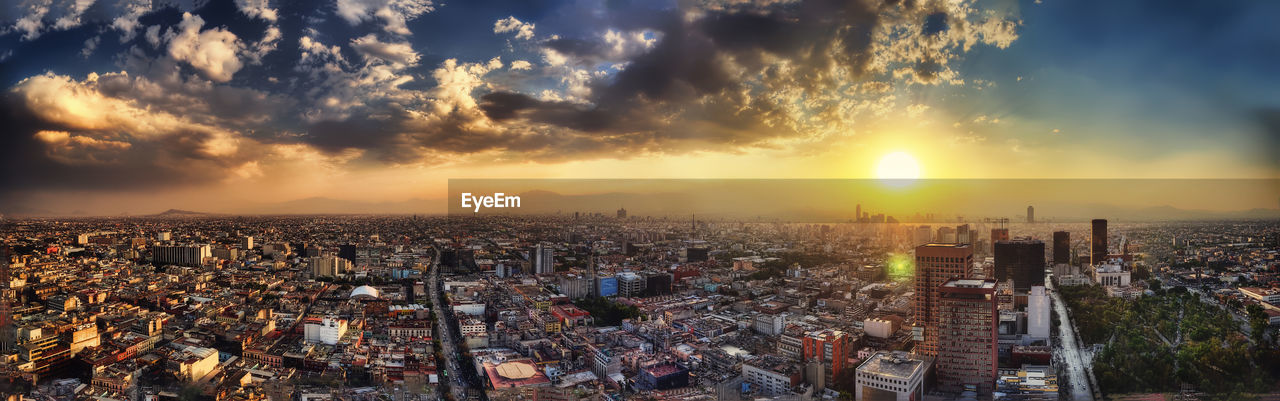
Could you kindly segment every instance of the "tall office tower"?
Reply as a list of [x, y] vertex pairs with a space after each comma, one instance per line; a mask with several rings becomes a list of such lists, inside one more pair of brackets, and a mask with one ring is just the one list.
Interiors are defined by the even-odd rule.
[[535, 248], [535, 249], [531, 256], [535, 274], [547, 274], [554, 273], [554, 250], [539, 243]]
[[1000, 241], [994, 244], [994, 263], [995, 277], [1000, 283], [1011, 278], [1014, 282], [1013, 287], [1015, 291], [1026, 293], [1033, 286], [1044, 286], [1045, 259], [1044, 254], [1045, 246], [1042, 241], [1023, 238], [1009, 241]]
[[857, 203], [855, 210], [855, 222], [861, 222], [861, 216], [862, 214], [861, 209], [861, 205]]
[[1035, 222], [1034, 215], [1034, 207], [1032, 206], [1028, 206], [1027, 208], [1026, 219], [1027, 223], [1033, 223]]
[[1103, 264], [1106, 260], [1108, 254], [1107, 237], [1107, 219], [1092, 219], [1091, 243], [1090, 247], [1091, 251], [1090, 263], [1095, 266]]
[[347, 272], [350, 268], [350, 262], [342, 258], [330, 255], [311, 257], [308, 262], [309, 267], [312, 272], [313, 277], [336, 277]]
[[917, 247], [915, 251], [916, 268], [915, 287], [915, 319], [917, 325], [924, 326], [923, 338], [916, 344], [916, 353], [923, 356], [934, 357], [938, 355], [938, 288], [949, 280], [968, 277], [973, 261], [973, 249], [967, 244], [957, 244], [929, 243]]
[[1070, 234], [1066, 231], [1056, 231], [1053, 235], [1053, 264], [1070, 264]]
[[913, 238], [914, 244], [918, 246], [926, 244], [932, 242], [933, 235], [932, 228], [927, 225], [924, 225], [916, 227]]
[[834, 384], [834, 378], [838, 377], [843, 370], [851, 367], [846, 365], [853, 347], [853, 338], [850, 334], [843, 331], [831, 329], [826, 329], [810, 333], [803, 339], [803, 353], [805, 361], [819, 362], [824, 368], [824, 377], [828, 387]]
[[993, 245], [998, 242], [1008, 240], [1010, 239], [1009, 234], [1009, 230], [1006, 228], [993, 228], [991, 232], [991, 242]]
[[353, 244], [343, 244], [339, 246], [338, 257], [348, 260], [350, 262], [354, 263], [356, 258], [356, 246]]
[[962, 244], [973, 244], [970, 226], [967, 224], [963, 224], [956, 227], [956, 242]]
[[1033, 286], [1030, 291], [1028, 299], [1027, 316], [1028, 336], [1037, 339], [1049, 339], [1051, 322], [1050, 321], [1050, 309], [1051, 301], [1043, 286]]
[[953, 227], [946, 226], [938, 228], [937, 233], [936, 242], [943, 243], [955, 243], [956, 241], [955, 229]]
[[13, 298], [13, 292], [10, 288], [10, 258], [8, 246], [0, 246], [0, 353], [8, 354], [14, 352], [16, 348], [16, 331], [12, 319], [11, 302]]
[[161, 263], [193, 267], [200, 266], [204, 259], [212, 256], [212, 251], [210, 245], [206, 244], [201, 245], [185, 246], [157, 246], [152, 249], [152, 261]]
[[996, 284], [995, 280], [953, 279], [939, 287], [938, 325], [939, 329], [938, 357], [936, 361], [936, 369], [939, 389], [949, 392], [960, 392], [968, 385], [975, 386], [980, 394], [991, 394], [997, 375], [998, 349], [998, 316], [996, 295]]
[[241, 247], [246, 250], [251, 250], [254, 246], [254, 238], [251, 236], [244, 236], [241, 241]]
[[623, 219], [627, 217], [627, 212], [625, 208], [621, 208], [617, 210], [616, 214], [618, 219]]

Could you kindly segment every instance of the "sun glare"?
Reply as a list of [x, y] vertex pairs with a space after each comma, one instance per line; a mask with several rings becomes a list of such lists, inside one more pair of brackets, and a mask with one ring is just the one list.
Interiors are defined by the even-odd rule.
[[904, 152], [894, 152], [886, 155], [881, 158], [876, 168], [876, 178], [883, 179], [917, 179], [921, 177], [921, 169], [915, 158]]

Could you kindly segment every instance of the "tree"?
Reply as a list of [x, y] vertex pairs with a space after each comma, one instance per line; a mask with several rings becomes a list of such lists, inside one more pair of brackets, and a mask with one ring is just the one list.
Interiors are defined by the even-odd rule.
[[1261, 305], [1252, 304], [1247, 307], [1247, 312], [1251, 329], [1251, 338], [1258, 344], [1262, 346], [1265, 339], [1265, 332], [1269, 325], [1269, 316]]

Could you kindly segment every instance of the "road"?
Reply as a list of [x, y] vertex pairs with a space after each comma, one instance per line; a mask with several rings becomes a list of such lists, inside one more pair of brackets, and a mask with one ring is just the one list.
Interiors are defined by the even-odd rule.
[[444, 370], [452, 382], [447, 384], [455, 400], [461, 401], [467, 399], [466, 393], [467, 385], [462, 379], [462, 370], [458, 367], [457, 348], [452, 333], [446, 324], [447, 319], [451, 318], [444, 307], [445, 301], [440, 291], [440, 284], [439, 257], [437, 256], [431, 266], [428, 283], [433, 312], [436, 318], [436, 325], [434, 333], [435, 338], [440, 339]]
[[1082, 354], [1073, 324], [1069, 318], [1065, 304], [1050, 282], [1049, 290], [1059, 324], [1059, 340], [1055, 345], [1055, 351], [1061, 362], [1069, 383], [1070, 400], [1085, 401], [1094, 401], [1091, 382], [1087, 371], [1086, 358]]

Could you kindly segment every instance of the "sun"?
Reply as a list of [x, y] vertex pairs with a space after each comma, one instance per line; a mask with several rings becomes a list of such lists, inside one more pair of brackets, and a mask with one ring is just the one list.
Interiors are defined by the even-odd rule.
[[887, 154], [881, 158], [876, 168], [876, 177], [880, 179], [917, 179], [921, 177], [921, 169], [916, 159], [907, 153], [899, 151]]

